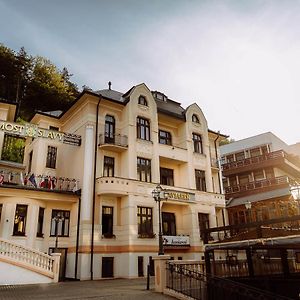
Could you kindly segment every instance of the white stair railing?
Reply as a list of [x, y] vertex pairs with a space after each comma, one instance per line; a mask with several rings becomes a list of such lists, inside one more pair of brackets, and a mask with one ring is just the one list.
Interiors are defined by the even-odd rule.
[[2, 260], [9, 263], [10, 262], [22, 267], [26, 268], [51, 278], [55, 281], [59, 280], [58, 279], [59, 263], [59, 256], [51, 256], [37, 250], [17, 244], [11, 241], [5, 240], [0, 237], [0, 261]]

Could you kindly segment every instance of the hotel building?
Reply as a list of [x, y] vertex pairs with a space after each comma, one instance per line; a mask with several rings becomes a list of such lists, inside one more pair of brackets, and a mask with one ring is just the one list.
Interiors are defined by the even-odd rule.
[[64, 112], [36, 113], [29, 124], [22, 125], [14, 123], [15, 104], [1, 103], [0, 118], [2, 122], [0, 133], [0, 149], [6, 149], [14, 135], [25, 136], [26, 142], [23, 164], [4, 161], [2, 152], [0, 187], [0, 238], [9, 243], [22, 245], [46, 253], [57, 251], [61, 252], [60, 276], [84, 280], [112, 277], [131, 277], [145, 276], [148, 262], [152, 266], [152, 257], [157, 255], [159, 226], [158, 205], [152, 197], [152, 192], [158, 184], [169, 193], [168, 199], [161, 200], [161, 211], [164, 252], [176, 259], [203, 260], [203, 244], [200, 229], [225, 225], [225, 198], [222, 192], [220, 169], [218, 165], [219, 143], [225, 136], [208, 128], [207, 121], [198, 105], [193, 104], [184, 109], [179, 103], [156, 91], [150, 91], [145, 84], [138, 84], [125, 93], [107, 89], [98, 91], [84, 90], [73, 104]]

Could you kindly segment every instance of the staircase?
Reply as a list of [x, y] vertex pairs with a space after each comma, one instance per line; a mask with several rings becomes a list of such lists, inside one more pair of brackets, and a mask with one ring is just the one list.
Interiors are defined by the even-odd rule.
[[56, 253], [50, 256], [41, 252], [15, 243], [4, 239], [0, 238], [0, 285], [7, 284], [24, 284], [57, 282], [59, 273], [59, 264], [60, 254]]

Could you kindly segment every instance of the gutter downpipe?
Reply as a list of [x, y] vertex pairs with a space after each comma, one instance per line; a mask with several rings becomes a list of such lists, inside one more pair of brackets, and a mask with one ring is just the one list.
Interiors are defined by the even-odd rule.
[[96, 125], [95, 136], [94, 161], [93, 188], [93, 196], [92, 215], [92, 226], [91, 245], [91, 263], [90, 268], [91, 276], [91, 280], [93, 280], [93, 267], [94, 249], [94, 241], [95, 213], [95, 201], [96, 191], [95, 193], [96, 185], [96, 174], [98, 146], [97, 142], [98, 140], [98, 122], [99, 116], [98, 116], [100, 101], [101, 103], [102, 97], [100, 93], [99, 98], [99, 99], [96, 110]]
[[77, 219], [78, 217], [77, 224], [77, 228], [76, 245], [75, 263], [75, 280], [77, 280], [77, 275], [78, 263], [79, 245], [79, 236], [80, 230], [79, 232], [80, 223], [81, 205], [81, 189], [80, 189], [76, 191], [75, 190], [75, 194], [79, 196], [78, 201], [78, 212]]

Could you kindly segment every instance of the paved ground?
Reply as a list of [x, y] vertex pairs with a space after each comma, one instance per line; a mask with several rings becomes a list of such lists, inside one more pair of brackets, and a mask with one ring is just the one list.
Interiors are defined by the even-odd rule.
[[159, 300], [174, 299], [174, 298], [157, 293], [153, 290], [153, 277], [151, 280], [150, 290], [146, 290], [146, 279], [142, 278], [143, 279], [120, 279], [108, 280], [72, 282], [62, 282], [54, 284], [25, 285], [19, 286], [0, 286], [0, 300], [13, 299], [31, 300], [42, 299], [53, 300], [51, 299], [72, 300], [82, 300], [80, 299], [93, 300], [99, 299], [103, 300], [107, 299], [112, 300], [134, 300], [138, 299], [149, 300]]

